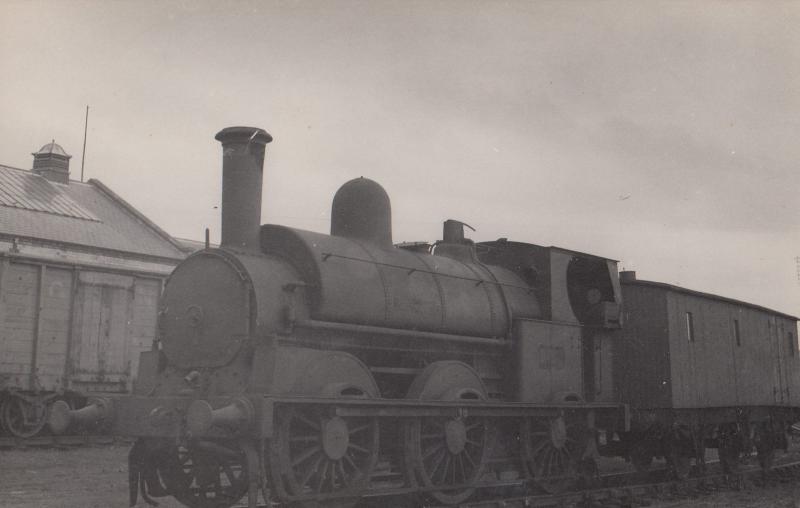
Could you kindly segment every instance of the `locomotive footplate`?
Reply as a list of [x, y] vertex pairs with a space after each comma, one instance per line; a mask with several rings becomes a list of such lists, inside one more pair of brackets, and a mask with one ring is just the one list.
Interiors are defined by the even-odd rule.
[[[208, 494], [204, 489], [212, 484], [207, 475], [225, 477], [230, 481], [213, 489], [213, 496], [236, 498], [248, 493], [252, 496], [262, 486], [269, 485], [271, 494], [284, 502], [297, 503], [359, 498], [366, 495], [424, 495], [448, 504], [458, 504], [480, 489], [520, 487], [533, 477], [544, 491], [563, 491], [582, 473], [582, 463], [595, 459], [600, 432], [626, 432], [630, 426], [629, 408], [624, 405], [591, 403], [531, 404], [462, 399], [457, 401], [392, 399], [243, 396], [233, 397], [120, 397], [105, 407], [115, 434], [140, 437], [131, 453], [131, 500], [139, 494], [156, 496], [170, 494], [185, 499]], [[388, 472], [394, 479], [381, 482], [379, 467], [383, 446], [400, 446], [400, 452], [387, 452], [397, 457]], [[509, 432], [505, 455], [493, 455], [496, 431]], [[394, 437], [387, 443], [380, 438], [384, 430]]]
[[536, 404], [497, 402], [474, 400], [444, 401], [427, 401], [396, 399], [379, 399], [245, 396], [237, 397], [211, 397], [206, 399], [185, 397], [129, 397], [115, 398], [113, 405], [113, 415], [109, 415], [115, 434], [142, 437], [176, 437], [190, 433], [190, 437], [229, 437], [233, 435], [265, 439], [273, 438], [276, 419], [282, 412], [297, 408], [313, 408], [337, 417], [359, 417], [381, 419], [433, 417], [457, 418], [474, 417], [496, 419], [541, 418], [553, 418], [564, 415], [580, 418], [591, 428], [612, 430], [617, 432], [630, 430], [630, 412], [627, 405], [594, 403], [588, 404]]

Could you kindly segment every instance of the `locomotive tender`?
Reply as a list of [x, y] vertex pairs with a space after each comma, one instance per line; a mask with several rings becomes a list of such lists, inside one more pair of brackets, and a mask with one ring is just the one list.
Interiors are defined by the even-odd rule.
[[[431, 246], [422, 244], [392, 245], [390, 199], [378, 184], [362, 177], [344, 184], [333, 199], [330, 236], [276, 225], [259, 225], [264, 148], [273, 138], [261, 129], [234, 126], [216, 134], [223, 147], [222, 239], [220, 248], [198, 251], [179, 265], [168, 280], [162, 300], [159, 339], [142, 357], [134, 396], [100, 399], [80, 411], [57, 405], [51, 413], [51, 428], [58, 433], [74, 422], [109, 420], [115, 433], [138, 438], [130, 454], [130, 500], [170, 495], [191, 507], [230, 506], [245, 496], [253, 508], [259, 494], [286, 507], [350, 507], [366, 496], [395, 496], [416, 507], [426, 499], [451, 506], [498, 489], [536, 486], [550, 493], [570, 487], [580, 476], [591, 480], [598, 455], [665, 455], [679, 472], [691, 457], [699, 458], [695, 426], [668, 415], [663, 429], [652, 424], [651, 413], [634, 422], [614, 381], [614, 346], [620, 339], [621, 290], [615, 261], [568, 250], [503, 240], [476, 244], [464, 238], [463, 223], [446, 221], [442, 240]], [[746, 422], [737, 422], [725, 435], [741, 437]], [[718, 424], [708, 439], [721, 439]]]

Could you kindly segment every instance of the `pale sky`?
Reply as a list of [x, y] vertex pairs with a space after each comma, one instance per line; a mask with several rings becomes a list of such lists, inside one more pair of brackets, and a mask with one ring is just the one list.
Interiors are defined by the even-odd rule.
[[384, 185], [393, 202], [394, 242], [439, 239], [443, 219], [459, 219], [475, 227], [474, 240], [510, 239], [579, 250], [620, 260], [620, 268], [636, 270], [639, 278], [670, 283], [748, 301], [799, 316], [800, 287], [794, 258], [800, 255], [800, 141], [800, 2], [425, 1], [294, 1], [278, 2], [26, 1], [0, 0], [0, 163], [30, 169], [31, 153], [53, 138], [72, 155], [72, 177], [79, 180], [85, 106], [90, 106], [85, 178], [99, 178], [172, 235], [201, 240], [205, 226], [218, 238], [222, 149], [212, 136], [226, 125], [261, 126], [274, 136], [265, 165], [263, 221], [327, 232], [332, 193], [348, 179], [364, 175]]

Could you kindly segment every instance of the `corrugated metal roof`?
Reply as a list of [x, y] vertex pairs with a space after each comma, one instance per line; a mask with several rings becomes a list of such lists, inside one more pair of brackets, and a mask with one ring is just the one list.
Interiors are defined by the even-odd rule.
[[60, 190], [59, 185], [51, 182], [43, 177], [22, 170], [1, 166], [3, 170], [0, 174], [0, 206], [5, 206], [94, 221], [99, 221], [100, 219], [81, 206]]
[[652, 281], [639, 279], [633, 279], [631, 280], [621, 280], [621, 285], [638, 285], [658, 288], [679, 293], [733, 304], [761, 311], [792, 320], [800, 322], [800, 318], [755, 304], [734, 299], [709, 293], [694, 290], [666, 283]]
[[68, 184], [55, 184], [29, 171], [0, 165], [0, 234], [36, 239], [60, 243], [177, 260], [184, 258], [186, 254], [179, 248], [180, 244], [99, 182], [84, 183], [72, 181]]
[[[201, 241], [197, 240], [181, 238], [174, 238], [182, 247], [184, 251], [188, 253], [192, 253], [206, 248], [205, 241]], [[217, 248], [220, 246], [218, 244], [210, 243], [209, 246], [211, 248]]]

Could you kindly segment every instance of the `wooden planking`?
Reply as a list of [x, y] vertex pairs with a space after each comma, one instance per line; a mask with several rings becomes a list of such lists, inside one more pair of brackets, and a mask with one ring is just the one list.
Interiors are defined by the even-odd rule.
[[129, 327], [131, 320], [131, 315], [133, 292], [122, 288], [112, 287], [105, 287], [104, 292], [107, 297], [105, 301], [109, 304], [103, 308], [107, 313], [108, 331], [105, 337], [107, 342], [106, 359], [106, 373], [115, 374], [128, 377], [130, 373], [128, 359]]
[[614, 378], [613, 383], [618, 400], [642, 408], [652, 408], [667, 407], [671, 404], [672, 376], [670, 369], [669, 330], [666, 307], [666, 297], [663, 291], [655, 288], [632, 284], [622, 284], [624, 308], [623, 327], [618, 333], [620, 338], [614, 346], [613, 371]]
[[31, 388], [29, 376], [31, 372], [31, 365], [36, 326], [38, 299], [38, 287], [39, 267], [32, 265], [5, 262], [2, 278], [2, 291], [0, 295], [0, 352], [0, 374], [5, 380], [6, 386], [27, 389]]
[[94, 388], [102, 385], [106, 390], [120, 391], [130, 387], [130, 340], [133, 321], [134, 277], [96, 272], [81, 272], [79, 280], [73, 325], [72, 379], [77, 383], [91, 383]]
[[780, 394], [783, 390], [779, 389], [773, 376], [775, 360], [783, 362], [782, 350], [776, 350], [774, 342], [770, 336], [771, 322], [774, 318], [764, 313], [750, 309], [740, 309], [732, 313], [730, 330], [731, 340], [735, 345], [735, 325], [733, 320], [737, 320], [739, 324], [741, 345], [732, 347], [735, 357], [737, 369], [736, 385], [738, 389], [739, 400], [744, 404], [756, 405], [765, 403], [765, 401], [780, 402]]
[[63, 387], [64, 374], [72, 294], [72, 271], [64, 268], [48, 267], [45, 271], [43, 287], [44, 291], [40, 323], [37, 356], [37, 374], [41, 387], [48, 390], [57, 390]]
[[[18, 263], [5, 259], [0, 266], [0, 388], [60, 390], [86, 388], [119, 391], [132, 388], [131, 384], [138, 365], [139, 352], [151, 349], [156, 330], [157, 307], [162, 286], [160, 279], [74, 269], [30, 263]], [[35, 376], [31, 380], [31, 367], [35, 363]]]
[[132, 318], [131, 322], [128, 357], [129, 361], [129, 371], [134, 381], [138, 368], [139, 356], [141, 352], [151, 350], [156, 333], [158, 308], [160, 299], [161, 280], [137, 278], [134, 289], [134, 296], [132, 304]]
[[[800, 351], [798, 348], [798, 332], [797, 323], [790, 320], [784, 319], [786, 333], [785, 338], [788, 350], [790, 337], [792, 343], [792, 347], [794, 351], [794, 355], [790, 354], [786, 361], [786, 366], [789, 392], [788, 397], [790, 406], [800, 406]], [[788, 336], [791, 332], [791, 337]]]
[[79, 283], [85, 285], [91, 285], [115, 287], [126, 289], [132, 288], [134, 283], [134, 277], [125, 275], [111, 273], [82, 270], [79, 275]]
[[[781, 342], [774, 334], [783, 326], [773, 324], [784, 320], [761, 310], [707, 297], [669, 291], [668, 302], [673, 397], [672, 406], [689, 408], [754, 405], [784, 405], [788, 403], [786, 392], [789, 382], [785, 365], [788, 353], [785, 340]], [[692, 312], [694, 327], [694, 341], [689, 341], [686, 323], [686, 312]], [[736, 338], [737, 321], [739, 332], [738, 344]]]

